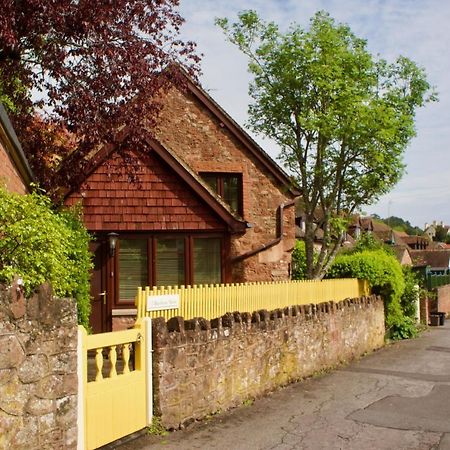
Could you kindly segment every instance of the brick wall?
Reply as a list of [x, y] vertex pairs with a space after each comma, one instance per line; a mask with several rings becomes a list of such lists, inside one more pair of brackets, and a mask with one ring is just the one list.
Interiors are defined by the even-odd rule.
[[445, 285], [437, 288], [437, 311], [442, 312], [446, 312], [444, 313], [450, 314], [450, 285]]
[[0, 141], [0, 185], [5, 186], [7, 190], [11, 192], [15, 192], [21, 194], [25, 194], [28, 192], [26, 186], [21, 177], [20, 174], [10, 156], [3, 144]]
[[153, 321], [155, 414], [160, 415], [164, 427], [177, 428], [190, 421], [240, 404], [247, 399], [257, 397], [278, 387], [349, 360], [382, 346], [384, 342], [384, 312], [383, 301], [378, 297], [372, 297], [288, 308], [271, 312], [261, 311], [250, 314], [229, 314], [213, 321], [201, 319], [186, 321], [178, 317], [165, 322], [163, 318]]
[[0, 286], [0, 449], [77, 449], [77, 329], [76, 306], [74, 300], [54, 298], [48, 286], [44, 286], [30, 298], [25, 299], [17, 285], [10, 287]]
[[[231, 241], [231, 256], [237, 256], [268, 242], [276, 237], [277, 219], [276, 221], [277, 207], [293, 198], [273, 176], [232, 134], [226, 127], [191, 94], [172, 89], [165, 98], [160, 120], [161, 124], [157, 132], [158, 138], [164, 145], [175, 153], [197, 172], [209, 171], [216, 172], [242, 172], [243, 186], [243, 201], [244, 219], [253, 225], [243, 236], [233, 237]], [[281, 280], [288, 279], [291, 259], [291, 251], [295, 242], [294, 207], [285, 210], [284, 225], [284, 234], [282, 242], [276, 246], [234, 265], [232, 282]]]

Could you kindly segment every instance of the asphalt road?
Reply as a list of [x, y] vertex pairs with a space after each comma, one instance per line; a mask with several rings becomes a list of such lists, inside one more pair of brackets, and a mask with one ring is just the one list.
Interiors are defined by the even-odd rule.
[[429, 449], [450, 450], [450, 321], [443, 327], [432, 327], [419, 338], [394, 344], [330, 373], [291, 385], [253, 403], [193, 424], [184, 430], [173, 432], [166, 436], [141, 436], [124, 444], [108, 447], [123, 450], [188, 450], [193, 449], [242, 450], [247, 449], [258, 450], [331, 449], [360, 450], [371, 449], [378, 450]]

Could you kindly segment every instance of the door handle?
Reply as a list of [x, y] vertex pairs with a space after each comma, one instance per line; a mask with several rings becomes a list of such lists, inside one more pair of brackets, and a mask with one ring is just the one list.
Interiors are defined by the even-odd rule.
[[101, 293], [100, 292], [99, 296], [103, 297], [103, 304], [107, 305], [106, 304], [106, 298], [107, 292], [105, 291]]

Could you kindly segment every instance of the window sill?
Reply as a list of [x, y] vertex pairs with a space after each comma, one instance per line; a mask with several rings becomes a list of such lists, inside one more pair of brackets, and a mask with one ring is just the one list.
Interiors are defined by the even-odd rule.
[[118, 316], [136, 316], [137, 314], [137, 309], [133, 308], [129, 309], [113, 309], [112, 311], [112, 315], [113, 317]]

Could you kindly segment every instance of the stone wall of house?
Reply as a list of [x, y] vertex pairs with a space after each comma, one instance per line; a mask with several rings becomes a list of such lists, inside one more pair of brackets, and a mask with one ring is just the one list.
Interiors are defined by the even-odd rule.
[[16, 167], [6, 148], [0, 140], [0, 186], [6, 186], [7, 191], [23, 194], [28, 193], [27, 188], [21, 177], [19, 172]]
[[[243, 235], [231, 237], [231, 258], [243, 254], [269, 242], [277, 236], [277, 210], [280, 205], [289, 201], [293, 198], [281, 184], [234, 136], [220, 121], [191, 94], [172, 89], [165, 98], [160, 120], [161, 126], [157, 134], [162, 144], [175, 153], [197, 172], [215, 172], [238, 173], [242, 174], [243, 192], [243, 218], [252, 225]], [[232, 282], [282, 280], [288, 279], [290, 274], [291, 252], [295, 243], [295, 217], [294, 206], [284, 210], [284, 233], [282, 241], [277, 245], [233, 265]]]
[[75, 449], [77, 445], [77, 319], [75, 302], [70, 299], [61, 299], [53, 297], [49, 286], [44, 286], [29, 298], [24, 298], [18, 284], [8, 287], [0, 284], [0, 449]]
[[382, 346], [384, 342], [384, 303], [378, 296], [371, 297], [312, 305], [296, 306], [270, 312], [260, 311], [250, 314], [229, 314], [211, 321], [196, 319], [185, 321], [179, 317], [171, 319], [166, 323], [163, 319], [155, 319], [153, 323], [155, 414], [160, 415], [163, 425], [169, 428], [178, 428], [184, 424], [212, 413], [242, 404], [245, 400], [257, 397], [278, 387], [350, 360]]

